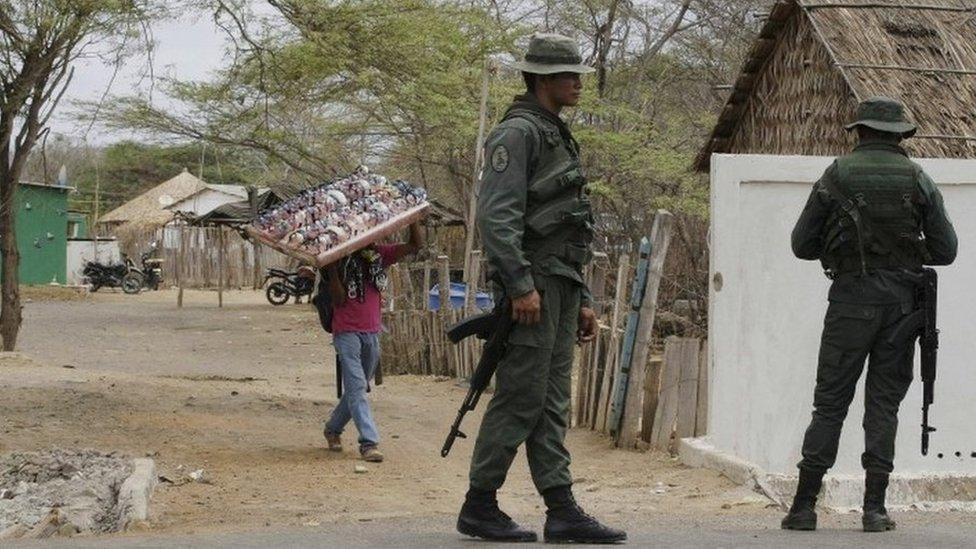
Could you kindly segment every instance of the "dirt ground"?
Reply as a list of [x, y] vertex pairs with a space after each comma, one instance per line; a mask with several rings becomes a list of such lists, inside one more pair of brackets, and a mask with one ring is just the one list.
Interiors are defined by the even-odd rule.
[[[19, 353], [0, 355], [0, 452], [53, 448], [88, 448], [154, 457], [163, 478], [153, 500], [153, 531], [167, 533], [212, 532], [323, 525], [332, 522], [367, 521], [393, 517], [420, 517], [455, 513], [463, 496], [472, 440], [459, 440], [448, 460], [439, 457], [440, 445], [465, 391], [452, 380], [407, 376], [388, 377], [372, 394], [387, 461], [356, 474], [355, 428], [345, 434], [346, 453], [336, 454], [325, 451], [321, 425], [336, 401], [332, 352], [327, 335], [319, 329], [314, 312], [306, 306], [270, 307], [257, 292], [232, 292], [225, 297], [225, 307], [218, 310], [215, 292], [188, 292], [183, 309], [177, 309], [175, 293], [167, 291], [134, 296], [102, 292], [80, 300], [37, 299], [26, 304]], [[589, 431], [573, 430], [569, 437], [579, 498], [594, 515], [629, 517], [665, 515], [684, 525], [731, 514], [776, 526], [780, 511], [767, 508], [767, 501], [712, 472], [685, 468], [665, 454], [610, 450], [606, 439]], [[516, 516], [541, 516], [541, 503], [532, 486], [522, 455], [501, 495], [503, 507]], [[464, 422], [469, 433], [475, 433], [484, 404]], [[203, 469], [206, 483], [185, 481], [189, 471]]]

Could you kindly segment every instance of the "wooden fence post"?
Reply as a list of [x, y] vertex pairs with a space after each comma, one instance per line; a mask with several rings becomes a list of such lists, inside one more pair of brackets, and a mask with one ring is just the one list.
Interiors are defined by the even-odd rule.
[[605, 364], [595, 412], [593, 429], [604, 433], [607, 429], [607, 416], [609, 409], [609, 402], [612, 397], [612, 389], [615, 376], [619, 370], [620, 348], [620, 339], [619, 334], [620, 320], [626, 300], [627, 286], [627, 278], [629, 274], [630, 264], [629, 255], [625, 254], [620, 256], [615, 284], [615, 294], [611, 320], [611, 343]]
[[225, 282], [225, 272], [224, 268], [225, 250], [225, 236], [223, 226], [218, 227], [218, 263], [217, 267], [218, 277], [218, 307], [223, 308], [223, 294]]
[[426, 311], [430, 311], [430, 304], [429, 293], [431, 289], [431, 265], [430, 261], [425, 261], [424, 266], [422, 295], [423, 301], [422, 306], [422, 310]]
[[670, 242], [673, 219], [673, 215], [664, 210], [657, 210], [651, 232], [651, 254], [648, 269], [647, 284], [640, 307], [639, 320], [631, 363], [633, 376], [627, 383], [622, 425], [619, 434], [618, 445], [627, 448], [635, 447], [640, 431], [640, 419], [643, 410], [642, 401], [647, 363], [652, 342], [653, 328], [657, 305], [658, 292], [663, 273], [663, 269]]
[[[659, 399], [650, 441], [652, 447], [665, 450], [670, 448], [672, 434], [678, 421], [679, 410], [682, 406], [681, 399], [682, 371], [687, 369], [686, 364], [693, 364], [696, 368], [699, 363], [700, 340], [693, 338], [680, 338], [673, 336], [666, 339], [664, 360]], [[696, 407], [693, 401], [689, 406]], [[688, 397], [686, 389], [684, 396]]]
[[646, 364], [647, 371], [644, 388], [644, 400], [641, 427], [641, 440], [650, 444], [659, 400], [661, 376], [664, 361], [660, 358], [653, 358]]
[[[449, 325], [451, 317], [450, 282], [450, 269], [449, 258], [445, 255], [438, 256], [438, 266], [439, 274], [438, 278], [439, 292], [439, 306], [438, 315], [440, 318], [440, 330]], [[454, 353], [446, 337], [439, 339], [443, 342], [440, 348], [443, 362], [447, 371], [452, 372], [455, 376], [460, 377], [462, 373], [457, 370], [457, 363], [451, 359]]]
[[699, 437], [707, 434], [708, 396], [708, 367], [709, 365], [707, 340], [703, 340], [699, 357], [699, 374], [698, 381], [696, 422], [694, 436]]
[[185, 245], [184, 229], [185, 225], [181, 220], [179, 227], [179, 237], [178, 260], [178, 264], [176, 270], [178, 289], [178, 295], [177, 304], [178, 308], [183, 308], [184, 286], [184, 277]]

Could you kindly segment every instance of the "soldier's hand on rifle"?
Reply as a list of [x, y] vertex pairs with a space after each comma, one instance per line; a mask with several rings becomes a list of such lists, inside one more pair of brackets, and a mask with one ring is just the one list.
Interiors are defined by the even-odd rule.
[[589, 307], [581, 307], [579, 315], [579, 327], [577, 333], [578, 344], [583, 344], [594, 340], [597, 333], [597, 319], [595, 311]]
[[541, 297], [538, 291], [534, 290], [526, 294], [512, 299], [512, 319], [518, 323], [523, 324], [536, 324], [540, 322], [541, 318]]

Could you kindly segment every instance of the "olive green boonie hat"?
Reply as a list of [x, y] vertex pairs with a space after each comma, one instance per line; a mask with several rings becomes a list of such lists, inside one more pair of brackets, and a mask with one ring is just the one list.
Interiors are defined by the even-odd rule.
[[858, 107], [856, 121], [846, 126], [848, 132], [859, 126], [865, 126], [879, 131], [898, 134], [906, 138], [913, 136], [917, 132], [917, 127], [907, 119], [904, 106], [898, 101], [887, 97], [872, 97], [861, 102]]
[[591, 73], [596, 69], [583, 64], [578, 45], [573, 39], [562, 35], [536, 33], [531, 39], [524, 61], [512, 63], [508, 65], [517, 70], [528, 73], [546, 75], [566, 72], [582, 74]]

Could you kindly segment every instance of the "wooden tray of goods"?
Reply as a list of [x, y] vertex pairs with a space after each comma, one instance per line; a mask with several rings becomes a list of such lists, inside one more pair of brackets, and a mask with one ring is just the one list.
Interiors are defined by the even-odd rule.
[[374, 243], [384, 239], [423, 218], [431, 206], [428, 201], [401, 213], [374, 227], [353, 237], [346, 241], [323, 252], [316, 256], [272, 238], [265, 233], [250, 225], [244, 228], [245, 233], [251, 238], [284, 254], [297, 259], [309, 265], [324, 267]]

